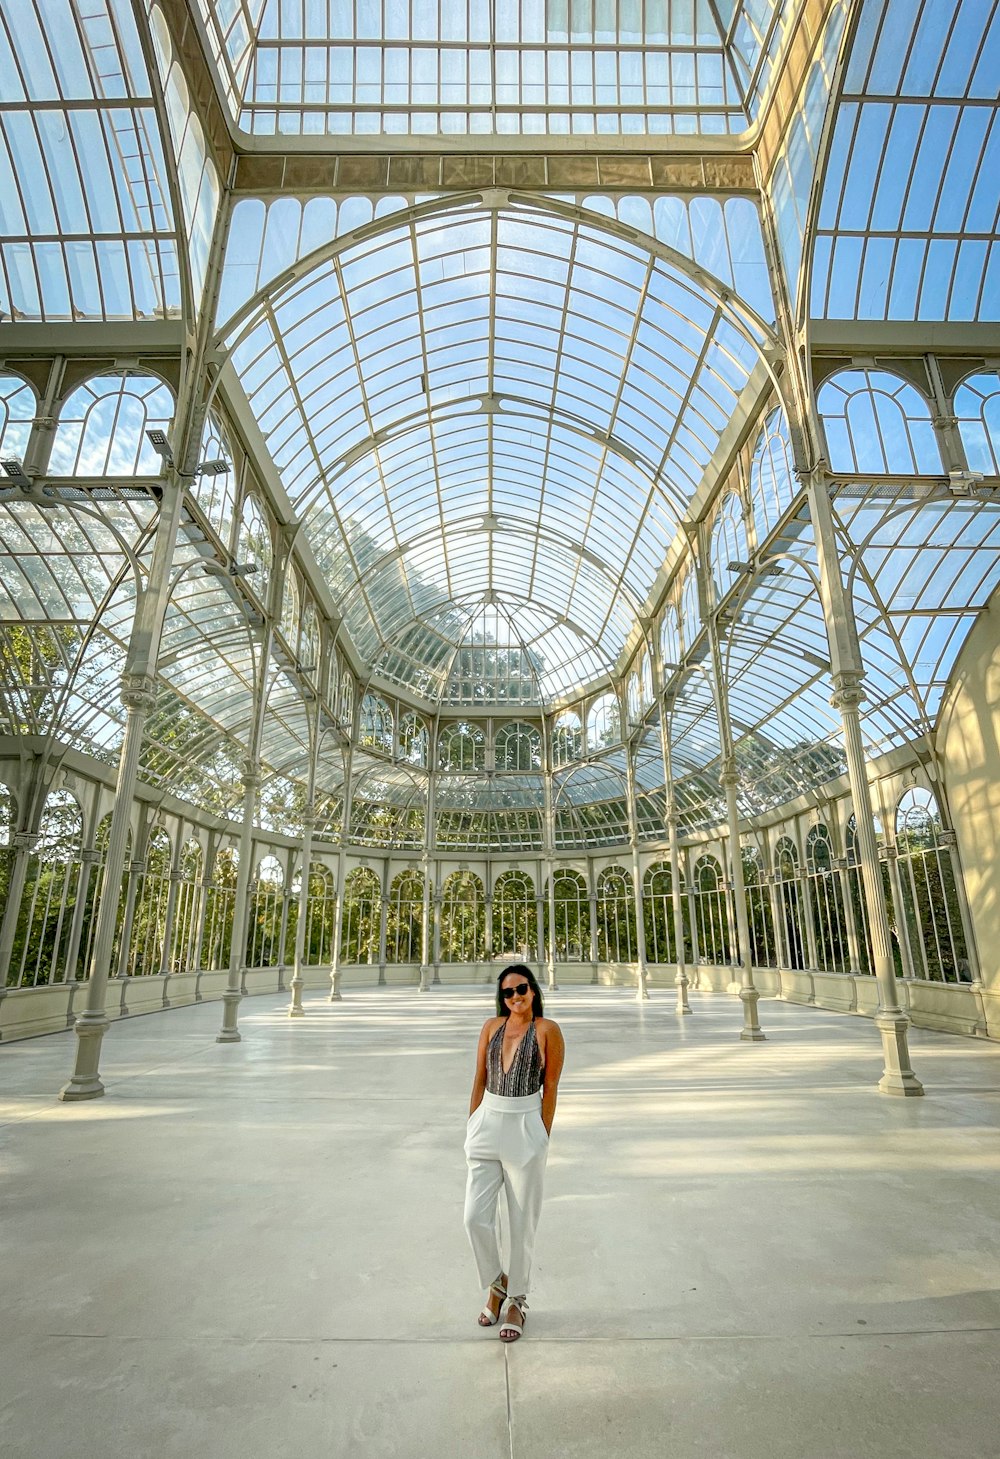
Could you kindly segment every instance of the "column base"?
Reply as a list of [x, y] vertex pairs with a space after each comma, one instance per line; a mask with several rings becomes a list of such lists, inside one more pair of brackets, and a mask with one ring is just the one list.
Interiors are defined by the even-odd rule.
[[239, 1005], [242, 1000], [242, 993], [231, 990], [227, 990], [223, 995], [223, 1002], [224, 1006], [222, 1027], [216, 1039], [216, 1043], [237, 1043], [243, 1041], [237, 1025], [237, 1013]]
[[430, 991], [430, 976], [431, 970], [429, 966], [425, 965], [421, 965], [419, 972], [419, 977], [418, 992], [425, 993]]
[[689, 980], [685, 977], [675, 981], [676, 995], [676, 1006], [675, 1010], [678, 1015], [689, 1015], [693, 1012], [688, 1001], [688, 996]]
[[58, 1097], [62, 1102], [74, 1102], [102, 1097], [105, 1093], [105, 1088], [99, 1076], [99, 1062], [103, 1036], [110, 1025], [105, 1012], [85, 1012], [77, 1020], [74, 1026], [78, 1038], [76, 1066], [70, 1080], [60, 1091]]
[[741, 1041], [755, 1042], [766, 1041], [766, 1036], [760, 1027], [757, 1015], [757, 1006], [760, 994], [756, 988], [741, 987], [739, 995], [743, 1007], [744, 1017], [744, 1026], [740, 1033]]
[[880, 1093], [900, 1097], [918, 1097], [924, 1094], [924, 1088], [910, 1067], [907, 1033], [911, 1020], [901, 1011], [878, 1011], [873, 1019], [881, 1034], [886, 1068], [877, 1086]]

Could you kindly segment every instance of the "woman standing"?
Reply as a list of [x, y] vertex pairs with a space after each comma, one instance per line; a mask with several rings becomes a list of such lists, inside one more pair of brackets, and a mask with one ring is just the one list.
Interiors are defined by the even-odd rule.
[[[542, 993], [532, 971], [522, 964], [505, 967], [497, 981], [497, 1016], [487, 1019], [480, 1034], [465, 1147], [468, 1175], [464, 1218], [483, 1287], [488, 1287], [487, 1301], [478, 1318], [481, 1327], [493, 1326], [503, 1314], [499, 1335], [502, 1341], [517, 1341], [523, 1329], [535, 1233], [541, 1207], [544, 1175], [564, 1053], [564, 1041], [557, 1023], [543, 1017]], [[509, 1263], [504, 1271], [497, 1238], [497, 1210], [501, 1186], [506, 1192], [509, 1234]]]

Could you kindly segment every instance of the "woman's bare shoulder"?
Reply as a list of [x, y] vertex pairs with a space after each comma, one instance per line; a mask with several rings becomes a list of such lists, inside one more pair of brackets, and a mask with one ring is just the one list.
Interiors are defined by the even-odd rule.
[[536, 1027], [543, 1033], [561, 1033], [558, 1023], [551, 1019], [546, 1017], [535, 1018]]
[[504, 1018], [494, 1015], [484, 1021], [482, 1032], [495, 1032], [496, 1028], [504, 1022]]

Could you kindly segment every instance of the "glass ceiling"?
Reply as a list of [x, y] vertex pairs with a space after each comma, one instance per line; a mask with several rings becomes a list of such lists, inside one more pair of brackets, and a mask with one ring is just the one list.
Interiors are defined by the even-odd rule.
[[794, 5], [778, 0], [520, 0], [267, 0], [197, 0], [220, 87], [234, 121], [242, 130], [259, 135], [492, 135], [739, 134], [757, 114]]
[[[348, 246], [243, 310], [225, 330], [236, 373], [358, 650], [390, 678], [430, 695], [443, 695], [457, 645], [483, 633], [499, 648], [515, 643], [545, 702], [613, 669], [678, 533], [679, 524], [735, 409], [768, 331], [745, 309], [739, 314], [679, 266], [568, 208], [524, 202], [495, 207], [430, 205]], [[487, 631], [474, 607], [498, 601], [506, 606]], [[464, 634], [471, 611], [477, 629]]]

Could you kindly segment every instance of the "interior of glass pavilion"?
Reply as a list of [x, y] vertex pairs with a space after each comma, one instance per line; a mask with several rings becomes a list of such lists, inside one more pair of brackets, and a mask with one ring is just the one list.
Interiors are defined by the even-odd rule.
[[993, 850], [1000, 835], [1000, 240], [1000, 18], [993, 0], [723, 0], [338, 3], [319, 0], [0, 0], [0, 443], [2, 459], [0, 1038], [74, 1027], [79, 1035], [67, 1099], [98, 1095], [101, 1035], [118, 1016], [219, 998], [222, 1041], [237, 1041], [242, 996], [286, 990], [292, 1015], [309, 989], [338, 1000], [359, 986], [487, 983], [511, 956], [537, 964], [547, 985], [615, 984], [689, 1008], [703, 994], [734, 996], [734, 1037], [766, 1034], [763, 997], [875, 1017], [889, 1093], [919, 1093], [906, 1026], [1000, 1037], [1000, 907]]

